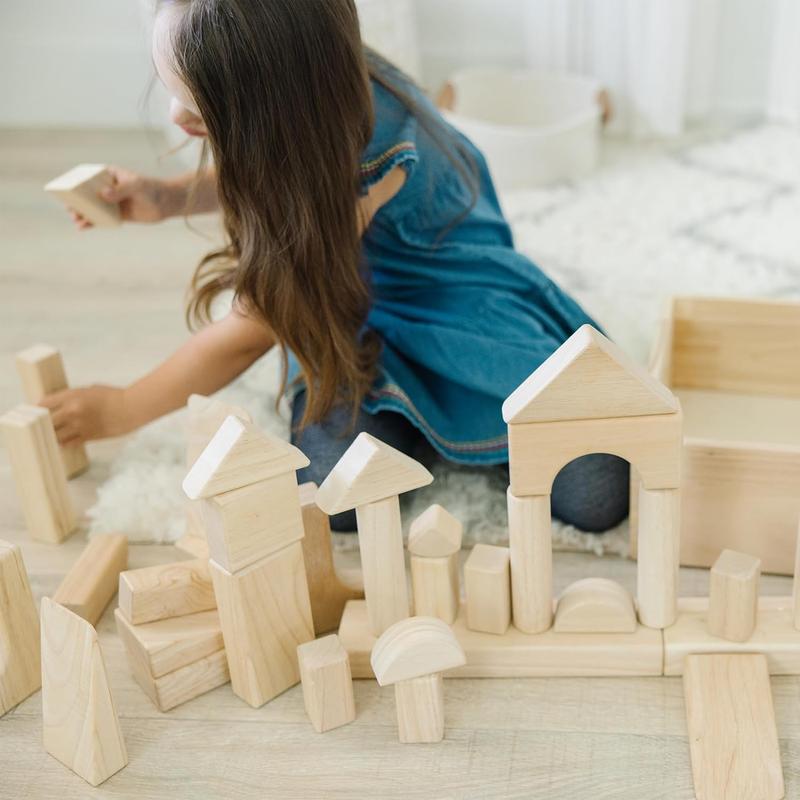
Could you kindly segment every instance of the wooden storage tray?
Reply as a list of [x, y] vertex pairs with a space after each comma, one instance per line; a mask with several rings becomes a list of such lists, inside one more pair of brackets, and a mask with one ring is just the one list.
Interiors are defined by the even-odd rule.
[[[682, 466], [682, 507], [681, 564], [692, 566], [711, 566], [723, 548], [737, 549], [761, 558], [763, 571], [792, 575], [800, 514], [800, 303], [677, 297], [672, 299], [655, 343], [650, 366], [651, 372], [680, 397], [684, 415], [684, 454]], [[630, 529], [632, 558], [636, 556], [638, 479], [633, 475]]]

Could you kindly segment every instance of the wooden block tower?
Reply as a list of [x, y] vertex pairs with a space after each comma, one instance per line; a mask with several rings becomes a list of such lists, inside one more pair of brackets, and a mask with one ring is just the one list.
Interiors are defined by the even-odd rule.
[[300, 681], [296, 647], [315, 636], [301, 542], [304, 532], [295, 470], [309, 464], [307, 457], [291, 445], [261, 432], [253, 424], [229, 415], [198, 458], [182, 484], [186, 495], [193, 500], [202, 499], [202, 514], [209, 546], [211, 572], [234, 693], [257, 708]]

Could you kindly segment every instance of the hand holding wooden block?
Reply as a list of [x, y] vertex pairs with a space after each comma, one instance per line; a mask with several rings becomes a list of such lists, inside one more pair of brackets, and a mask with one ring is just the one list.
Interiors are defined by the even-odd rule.
[[466, 562], [464, 569], [464, 578], [466, 599], [467, 627], [471, 630], [504, 635], [510, 623], [511, 613], [510, 584], [510, 557], [508, 548], [484, 544], [476, 544]]
[[710, 578], [708, 626], [712, 635], [733, 641], [746, 641], [753, 633], [756, 623], [760, 569], [760, 559], [730, 550], [724, 550], [711, 569]]
[[352, 681], [348, 656], [341, 644], [337, 635], [331, 635], [300, 645], [297, 650], [305, 708], [311, 722], [316, 731], [321, 733], [347, 724], [355, 719], [355, 710]]
[[121, 213], [118, 204], [110, 203], [100, 197], [99, 192], [113, 184], [113, 178], [107, 167], [101, 164], [81, 164], [49, 182], [44, 188], [46, 192], [53, 194], [66, 206], [77, 212], [94, 225], [100, 227], [115, 227], [121, 224]]

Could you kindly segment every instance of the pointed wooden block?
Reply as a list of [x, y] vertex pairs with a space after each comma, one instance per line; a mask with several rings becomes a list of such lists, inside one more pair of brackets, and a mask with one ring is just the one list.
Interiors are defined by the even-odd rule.
[[[16, 367], [21, 380], [26, 401], [34, 405], [39, 403], [45, 396], [69, 388], [61, 354], [56, 348], [45, 344], [37, 344], [18, 353], [16, 357]], [[60, 448], [61, 455], [67, 479], [72, 478], [86, 470], [89, 465], [87, 453], [83, 444]]]
[[298, 656], [305, 710], [315, 730], [321, 733], [347, 724], [355, 719], [355, 710], [352, 681], [348, 656], [336, 635], [334, 634], [298, 646]]
[[87, 620], [90, 624], [95, 625], [117, 591], [120, 573], [128, 568], [128, 538], [123, 534], [104, 534], [93, 537], [65, 577], [52, 599]]
[[410, 563], [415, 615], [436, 617], [451, 625], [456, 619], [460, 605], [459, 570], [459, 553], [455, 552], [443, 557], [426, 557], [415, 555], [410, 556]]
[[190, 469], [217, 432], [228, 416], [233, 416], [252, 424], [251, 415], [244, 409], [238, 406], [226, 403], [216, 398], [193, 394], [188, 398], [187, 407], [186, 467]]
[[43, 190], [57, 197], [66, 206], [78, 212], [95, 226], [102, 227], [115, 227], [121, 224], [119, 204], [106, 202], [100, 197], [99, 192], [113, 183], [113, 178], [107, 167], [101, 164], [80, 164], [46, 184]]
[[730, 640], [740, 642], [748, 640], [755, 630], [758, 602], [758, 589], [761, 563], [758, 558], [730, 550], [724, 550], [711, 569], [710, 576], [708, 625], [710, 634]]
[[448, 556], [459, 551], [461, 547], [463, 528], [462, 523], [439, 504], [433, 504], [412, 522], [409, 531], [407, 549], [412, 555], [431, 557], [443, 557]]
[[376, 502], [425, 486], [432, 482], [433, 478], [427, 469], [415, 460], [366, 433], [361, 432], [334, 467], [318, 490], [317, 503], [323, 511], [331, 515]]
[[758, 654], [718, 654], [688, 656], [683, 680], [694, 787], [698, 800], [779, 800], [784, 797], [784, 785], [769, 676], [765, 656]]
[[572, 583], [562, 593], [558, 601], [553, 628], [556, 632], [589, 633], [635, 633], [637, 626], [637, 620], [633, 599], [629, 592], [615, 581], [601, 578], [587, 578]]
[[501, 635], [505, 633], [510, 623], [511, 613], [510, 580], [510, 554], [508, 548], [484, 544], [475, 544], [464, 566], [464, 579], [466, 602], [466, 624], [470, 630]]
[[93, 786], [101, 784], [127, 764], [127, 754], [107, 678], [105, 665], [94, 628], [82, 618], [48, 598], [43, 598], [41, 607], [42, 689], [43, 740], [46, 751]]
[[39, 619], [19, 546], [0, 540], [0, 717], [41, 687]]
[[679, 407], [677, 399], [668, 389], [632, 360], [617, 346], [588, 324], [581, 327], [523, 382], [503, 403], [503, 419], [510, 424], [668, 414], [676, 412]]
[[301, 451], [288, 443], [261, 431], [257, 427], [234, 416], [228, 416], [217, 432], [195, 462], [183, 482], [183, 490], [190, 499], [206, 498], [248, 485], [307, 466], [310, 462]]
[[21, 503], [29, 534], [33, 539], [50, 543], [59, 543], [76, 528], [76, 519], [50, 414], [46, 409], [29, 405], [20, 405], [0, 418], [0, 428], [3, 432], [18, 494]]

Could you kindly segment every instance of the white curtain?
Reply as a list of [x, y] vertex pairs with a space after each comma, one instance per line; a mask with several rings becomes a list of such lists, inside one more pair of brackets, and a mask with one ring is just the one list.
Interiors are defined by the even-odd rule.
[[796, 123], [800, 121], [800, 0], [529, 0], [525, 5], [526, 25], [526, 60], [531, 67], [573, 71], [597, 77], [609, 90], [617, 113], [611, 130], [640, 136], [680, 134], [689, 122], [708, 118], [757, 116]]

